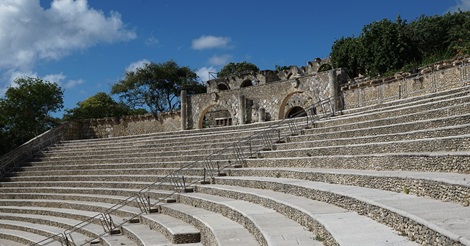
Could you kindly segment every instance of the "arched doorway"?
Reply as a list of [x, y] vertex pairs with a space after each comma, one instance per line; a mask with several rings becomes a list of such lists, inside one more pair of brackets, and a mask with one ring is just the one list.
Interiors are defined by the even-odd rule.
[[233, 124], [232, 119], [231, 113], [226, 109], [218, 105], [211, 105], [202, 112], [199, 119], [198, 127], [199, 129], [206, 128], [229, 126]]
[[303, 117], [307, 116], [307, 112], [301, 107], [299, 106], [295, 106], [288, 111], [286, 115], [286, 118], [290, 118]]

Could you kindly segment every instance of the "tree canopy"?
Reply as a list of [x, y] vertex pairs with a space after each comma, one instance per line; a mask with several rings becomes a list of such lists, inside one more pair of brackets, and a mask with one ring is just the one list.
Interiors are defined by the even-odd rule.
[[5, 98], [0, 98], [0, 130], [1, 146], [0, 154], [4, 154], [34, 137], [51, 128], [59, 124], [60, 120], [49, 115], [63, 108], [63, 90], [55, 83], [51, 83], [38, 78], [23, 77], [25, 78], [19, 78], [14, 81], [16, 85], [8, 88], [5, 94]]
[[259, 69], [255, 64], [247, 62], [243, 62], [235, 63], [231, 62], [226, 65], [219, 71], [218, 76], [219, 77], [226, 77], [234, 74], [247, 72], [251, 72], [251, 71], [255, 72], [259, 72]]
[[186, 89], [188, 94], [192, 94], [205, 92], [205, 86], [197, 82], [197, 76], [190, 68], [183, 66], [182, 68], [173, 61], [168, 61], [164, 63], [148, 63], [134, 71], [129, 71], [125, 73], [125, 78], [112, 86], [111, 94], [116, 94], [131, 108], [146, 106], [155, 114], [160, 112], [176, 110], [180, 108], [180, 93], [182, 89]]
[[104, 92], [100, 92], [90, 97], [85, 100], [85, 101], [77, 103], [77, 107], [72, 109], [68, 109], [64, 115], [64, 120], [79, 119], [103, 118], [106, 117], [120, 117], [125, 115], [140, 114], [144, 114], [148, 112], [144, 109], [132, 109], [128, 106], [123, 103], [119, 103], [114, 100], [111, 96]]
[[440, 16], [423, 16], [409, 23], [399, 17], [394, 22], [387, 19], [376, 21], [363, 27], [361, 34], [357, 37], [344, 37], [334, 42], [330, 56], [334, 67], [347, 67], [352, 78], [360, 74], [374, 77], [401, 70], [408, 70], [418, 66], [470, 53], [470, 12], [459, 12]]

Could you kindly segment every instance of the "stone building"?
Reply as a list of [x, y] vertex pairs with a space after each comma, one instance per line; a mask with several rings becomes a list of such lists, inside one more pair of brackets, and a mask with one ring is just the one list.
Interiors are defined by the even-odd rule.
[[207, 127], [248, 124], [258, 122], [288, 118], [298, 114], [303, 115], [315, 113], [316, 109], [308, 109], [312, 104], [324, 99], [331, 98], [335, 101], [341, 100], [338, 96], [340, 89], [339, 85], [347, 81], [347, 72], [342, 69], [330, 69], [321, 73], [324, 67], [331, 68], [328, 58], [324, 60], [316, 59], [301, 68], [293, 66], [288, 70], [276, 71], [266, 70], [255, 73], [250, 71], [221, 78], [212, 79], [207, 82], [207, 93], [188, 96], [183, 92], [181, 117], [182, 121], [182, 129], [199, 129]]

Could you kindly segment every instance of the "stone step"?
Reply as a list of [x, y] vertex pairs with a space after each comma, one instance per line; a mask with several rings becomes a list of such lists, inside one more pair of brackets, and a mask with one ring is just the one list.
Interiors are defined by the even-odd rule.
[[282, 215], [271, 209], [252, 203], [240, 200], [200, 193], [194, 193], [190, 194], [180, 194], [177, 199], [178, 202], [212, 211], [220, 214], [245, 226], [256, 239], [260, 245], [294, 245], [298, 244], [303, 245], [323, 245], [323, 243], [314, 239], [315, 235], [296, 222]]
[[416, 171], [443, 172], [470, 173], [470, 152], [415, 152], [413, 153], [395, 153], [375, 154], [353, 155], [340, 155], [320, 156], [302, 157], [270, 158], [246, 159], [246, 167], [297, 167], [320, 168], [347, 169], [370, 170], [399, 170]]
[[[4, 234], [3, 235], [0, 231], [0, 245], [3, 246], [23, 246], [25, 245], [14, 241], [13, 241], [1, 238]], [[49, 244], [52, 245], [54, 244]]]
[[[25, 163], [24, 166], [33, 165], [60, 165], [83, 164], [89, 164], [112, 163], [132, 163], [151, 162], [155, 163], [166, 162], [185, 162], [185, 164], [189, 164], [198, 161], [202, 161], [207, 158], [208, 154], [200, 154], [198, 153], [193, 155], [171, 156], [161, 156], [151, 155], [144, 157], [136, 157], [116, 156], [112, 156], [100, 158], [89, 158], [75, 159], [71, 157], [67, 159], [59, 160], [46, 160], [48, 161], [33, 160]], [[235, 159], [235, 154], [233, 154], [233, 150], [229, 152], [222, 152], [220, 156], [216, 156], [219, 160], [230, 159]]]
[[[440, 111], [444, 111], [447, 109], [452, 108], [459, 109], [459, 107], [455, 107], [456, 105], [460, 105], [464, 106], [469, 104], [470, 100], [470, 95], [466, 93], [455, 97], [438, 100], [430, 100], [429, 102], [421, 103], [414, 105], [403, 105], [399, 107], [395, 108], [385, 108], [378, 110], [370, 112], [364, 112], [357, 114], [346, 115], [346, 114], [341, 117], [334, 117], [321, 121], [319, 121], [319, 125], [326, 125], [322, 122], [329, 122], [337, 124], [342, 123], [340, 124], [368, 121], [380, 119], [384, 119], [401, 116], [408, 115], [417, 114], [425, 112]], [[465, 113], [465, 110], [459, 112]]]
[[[98, 196], [109, 196], [114, 197], [118, 196], [125, 197], [129, 197], [134, 196], [142, 190], [140, 189], [114, 189], [98, 187], [83, 188], [61, 187], [27, 187], [23, 188], [13, 187], [4, 187], [0, 189], [0, 196], [5, 198], [12, 197], [18, 198], [24, 194], [36, 194], [40, 197], [43, 193], [48, 194], [57, 194], [57, 196], [63, 195], [67, 196], [74, 195], [80, 196], [82, 195], [89, 196], [87, 195]], [[146, 193], [153, 199], [157, 200], [160, 198], [164, 198], [171, 197], [175, 192], [171, 190], [160, 190], [152, 189]]]
[[[255, 203], [275, 210], [279, 213], [296, 221], [316, 235], [316, 239], [323, 242], [326, 245], [397, 245], [417, 245], [406, 238], [399, 236], [397, 232], [369, 218], [328, 203], [312, 200], [307, 198], [269, 190], [258, 189], [235, 186], [219, 185], [209, 185], [205, 186], [198, 186], [197, 191], [201, 193], [216, 195]], [[274, 226], [278, 225], [274, 222]]]
[[[46, 208], [50, 209], [65, 208], [72, 210], [76, 210], [78, 214], [82, 211], [91, 211], [95, 212], [95, 215], [106, 211], [110, 208], [115, 204], [104, 203], [98, 202], [89, 202], [61, 200], [43, 199], [30, 200], [26, 199], [0, 199], [0, 207], [9, 207], [16, 206], [21, 207]], [[132, 204], [124, 204], [117, 209], [112, 211], [112, 215], [117, 217], [114, 221], [124, 221], [128, 218], [132, 218], [141, 213], [141, 210], [137, 207], [133, 207]]]
[[140, 217], [141, 223], [142, 223], [148, 226], [152, 229], [160, 232], [168, 238], [172, 242], [170, 243], [178, 244], [197, 243], [201, 241], [201, 235], [200, 231], [193, 226], [183, 221], [167, 215], [159, 213], [155, 213], [151, 214], [142, 214]]
[[363, 112], [378, 110], [381, 110], [385, 108], [405, 107], [411, 105], [421, 104], [424, 102], [434, 101], [442, 99], [450, 98], [459, 96], [464, 95], [470, 90], [470, 86], [462, 86], [457, 88], [452, 88], [447, 90], [429, 93], [423, 95], [415, 96], [408, 97], [391, 101], [384, 102], [372, 105], [370, 105], [342, 110], [346, 114], [359, 114]]
[[[0, 213], [4, 219], [10, 221], [13, 225], [17, 226], [16, 230], [38, 234], [49, 238], [46, 242], [59, 242], [63, 240], [63, 237], [54, 237], [55, 235], [62, 234], [83, 221], [81, 220], [73, 219], [65, 217], [54, 216], [60, 213], [56, 211], [54, 215], [44, 214], [43, 213], [35, 214], [34, 211], [43, 212], [40, 210], [36, 210], [36, 208], [24, 207], [25, 209], [12, 208], [13, 212], [17, 209], [16, 213]], [[71, 234], [71, 238], [76, 242], [91, 241], [98, 236], [98, 234], [104, 232], [103, 228], [96, 220], [96, 223], [87, 224], [82, 226]], [[67, 210], [62, 209], [58, 209], [63, 216], [65, 214], [69, 217], [74, 216], [63, 212]], [[9, 229], [14, 229], [11, 225]], [[23, 228], [20, 230], [18, 226]], [[25, 214], [21, 211], [27, 212]]]
[[412, 153], [424, 150], [432, 152], [445, 152], [470, 151], [470, 135], [457, 135], [459, 136], [437, 137], [432, 137], [420, 139], [405, 140], [401, 140], [386, 142], [376, 142], [353, 144], [349, 144], [333, 146], [316, 147], [314, 143], [300, 143], [297, 145], [293, 145], [293, 147], [303, 147], [301, 148], [290, 148], [268, 151], [262, 151], [258, 156], [262, 158], [280, 158], [293, 157], [316, 156], [341, 155], [359, 155], [370, 154], [393, 153]]
[[138, 245], [169, 245], [172, 243], [166, 237], [159, 232], [151, 229], [149, 226], [141, 224], [127, 224], [122, 226], [122, 234], [129, 238]]
[[[290, 178], [335, 184], [349, 185], [370, 188], [428, 197], [446, 202], [450, 201], [462, 204], [464, 206], [470, 206], [470, 174], [447, 173], [437, 172], [386, 171], [341, 169], [296, 168], [265, 168], [247, 168], [226, 170], [229, 176], [277, 177]], [[195, 189], [198, 190], [200, 186]]]
[[407, 114], [391, 115], [385, 118], [379, 118], [375, 115], [367, 116], [369, 119], [362, 118], [354, 117], [348, 117], [334, 118], [336, 117], [315, 122], [315, 127], [304, 131], [311, 134], [319, 131], [324, 132], [332, 132], [344, 130], [361, 129], [386, 125], [401, 124], [430, 119], [463, 115], [468, 114], [470, 107], [470, 103], [466, 102], [440, 108], [435, 108], [414, 112]]
[[[40, 220], [27, 222], [28, 221], [10, 220], [6, 219], [8, 218], [2, 217], [4, 219], [0, 219], [0, 230], [8, 229], [11, 230], [15, 230], [19, 232], [19, 233], [24, 232], [35, 234], [46, 237], [52, 237], [65, 231], [65, 229], [40, 223], [40, 221], [45, 221], [41, 217]], [[74, 237], [79, 241], [84, 241], [89, 238], [83, 234], [78, 234]], [[68, 226], [73, 226], [73, 224], [72, 224]], [[60, 242], [62, 241], [57, 241]]]
[[305, 130], [305, 135], [293, 136], [288, 139], [292, 142], [297, 142], [319, 140], [327, 141], [346, 138], [357, 138], [370, 136], [394, 134], [417, 131], [426, 131], [430, 129], [434, 129], [449, 128], [449, 129], [456, 128], [467, 125], [470, 120], [470, 113], [461, 115], [446, 117], [441, 117], [433, 119], [420, 120], [412, 122], [399, 123], [393, 124], [386, 124], [379, 126], [362, 128], [350, 129], [348, 127], [338, 128], [334, 131], [321, 132], [322, 128], [307, 130]]
[[248, 124], [237, 126], [231, 126], [220, 128], [216, 128], [197, 130], [192, 130], [160, 133], [156, 133], [141, 135], [137, 135], [118, 137], [106, 138], [63, 141], [55, 147], [71, 146], [78, 147], [85, 147], [90, 144], [96, 145], [119, 144], [125, 144], [127, 143], [132, 144], [138, 141], [186, 141], [189, 139], [200, 139], [208, 136], [213, 137], [221, 136], [221, 138], [226, 138], [230, 136], [250, 135], [254, 132], [259, 131], [277, 125], [279, 121], [268, 121], [270, 122], [265, 122], [253, 124]]
[[470, 215], [470, 207], [465, 207], [459, 204], [439, 201], [432, 199], [406, 194], [367, 188], [292, 179], [264, 177], [218, 177], [215, 181], [220, 184], [254, 188], [258, 187], [301, 196], [320, 201], [324, 201], [367, 216], [399, 231], [418, 243], [434, 245], [436, 244], [447, 245], [457, 244], [470, 245]]
[[[22, 182], [20, 183], [29, 182], [147, 182], [152, 183], [158, 180], [161, 180], [167, 176], [165, 175], [116, 175], [117, 174], [111, 175], [104, 173], [100, 175], [73, 175], [73, 172], [68, 172], [69, 175], [59, 176], [50, 172], [49, 176], [27, 176], [11, 177], [9, 182]], [[202, 169], [199, 169], [197, 174], [201, 176], [191, 176], [185, 175], [185, 180], [188, 184], [191, 183], [195, 183], [202, 179], [203, 171]]]
[[[5, 240], [9, 240], [22, 245], [30, 245], [36, 242], [38, 242], [47, 238], [47, 237], [39, 235], [32, 233], [14, 230], [8, 229], [3, 229], [1, 230], [0, 231], [0, 238]], [[48, 245], [55, 246], [61, 246], [61, 243], [57, 242], [58, 243], [54, 242]]]
[[160, 212], [167, 215], [180, 219], [196, 227], [201, 233], [201, 244], [206, 245], [222, 245], [226, 246], [253, 245], [259, 245], [253, 235], [248, 232], [248, 230], [241, 225], [219, 214], [200, 208], [188, 205], [177, 203], [170, 204], [166, 204], [160, 205]]
[[[190, 169], [168, 168], [144, 168], [138, 169], [128, 168], [102, 169], [82, 170], [78, 169], [60, 170], [34, 171], [26, 170], [19, 172], [11, 172], [9, 177], [4, 181], [19, 181], [24, 179], [28, 179], [36, 177], [40, 178], [42, 176], [49, 178], [52, 178], [56, 176], [65, 176], [70, 175], [75, 176], [84, 175], [88, 176], [92, 175], [99, 176], [114, 175], [163, 175], [165, 176], [174, 172], [178, 171], [179, 174], [187, 176], [202, 176], [204, 173], [204, 169], [199, 167]], [[55, 179], [49, 179], [51, 181]], [[62, 177], [58, 177], [59, 179]]]

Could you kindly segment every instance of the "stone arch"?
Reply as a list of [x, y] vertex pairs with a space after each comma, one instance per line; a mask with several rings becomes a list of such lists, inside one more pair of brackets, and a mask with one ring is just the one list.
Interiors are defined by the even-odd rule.
[[[234, 116], [233, 112], [230, 112], [230, 110], [225, 108], [220, 105], [216, 104], [212, 104], [205, 108], [201, 113], [199, 117], [198, 124], [198, 129], [200, 129], [204, 128], [204, 122], [205, 118], [208, 113], [211, 113], [212, 110], [216, 110], [215, 112], [219, 114], [224, 114], [225, 121], [222, 120], [220, 126], [226, 126], [231, 125], [233, 124], [232, 120], [233, 114]], [[209, 126], [215, 126], [217, 125], [213, 122], [209, 122]], [[217, 121], [217, 118], [212, 120]]]
[[303, 91], [296, 91], [292, 92], [285, 97], [281, 103], [281, 105], [279, 109], [279, 112], [278, 119], [284, 119], [286, 115], [285, 112], [285, 108], [287, 104], [289, 99], [295, 94], [299, 93], [303, 93]]
[[217, 86], [217, 88], [219, 91], [230, 90], [230, 88], [227, 84], [223, 83], [219, 83]]
[[307, 113], [303, 107], [299, 106], [295, 106], [291, 108], [287, 111], [285, 118], [291, 118], [302, 117], [307, 116]]
[[245, 80], [241, 83], [240, 88], [246, 87], [253, 86], [253, 84], [252, 80], [248, 79], [246, 80]]
[[317, 72], [321, 72], [328, 71], [332, 69], [333, 69], [332, 65], [328, 63], [323, 63], [325, 64], [320, 65], [320, 67], [319, 67]]

